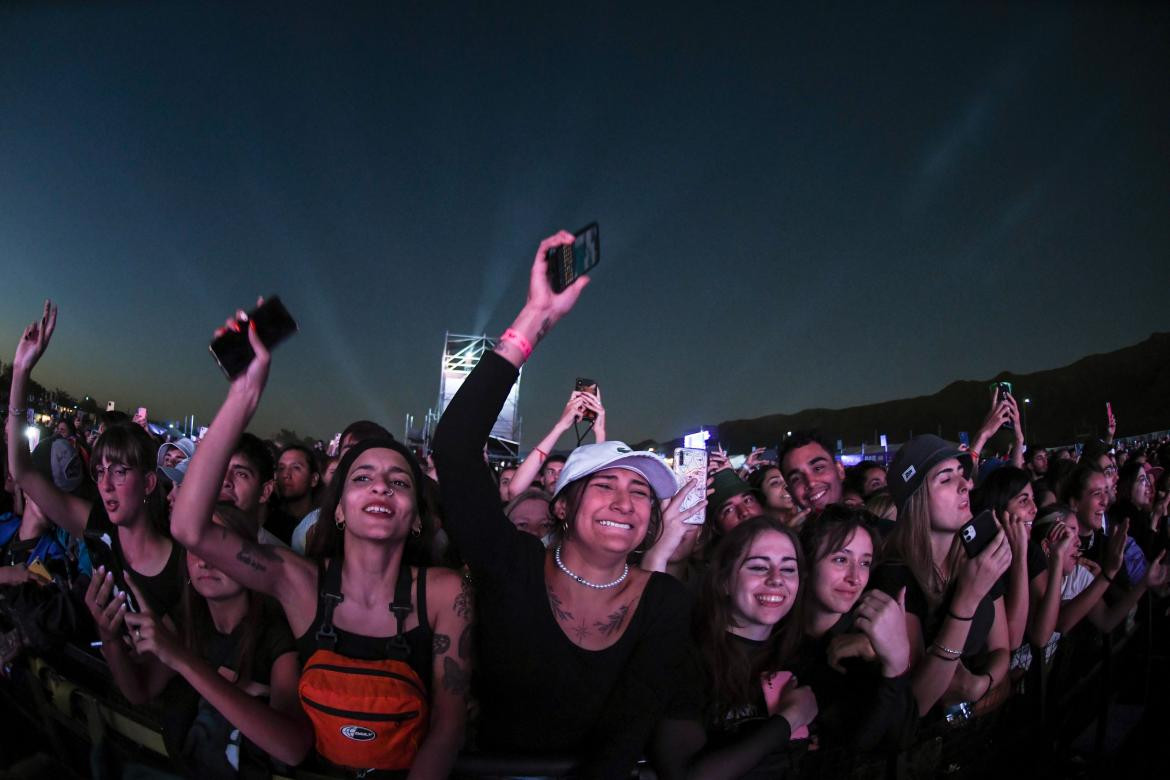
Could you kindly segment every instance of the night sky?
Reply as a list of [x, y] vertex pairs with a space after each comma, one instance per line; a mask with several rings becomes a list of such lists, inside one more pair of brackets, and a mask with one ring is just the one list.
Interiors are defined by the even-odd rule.
[[265, 435], [283, 426], [325, 438], [354, 418], [376, 418], [398, 434], [408, 411], [420, 418], [436, 400], [444, 331], [500, 333], [520, 307], [536, 243], [556, 229], [601, 223], [602, 262], [579, 306], [536, 351], [520, 391], [527, 449], [551, 426], [579, 374], [600, 381], [614, 439], [671, 438], [705, 423], [820, 406], [837, 407], [933, 392], [952, 380], [1054, 367], [1167, 330], [1166, 292], [1170, 287], [1170, 14], [1165, 4], [847, 4], [830, 11], [816, 6], [662, 3], [657, 10], [574, 3], [569, 11], [510, 3], [26, 3], [0, 5], [0, 359], [9, 363], [20, 330], [49, 295], [61, 304], [57, 336], [33, 378], [130, 409], [144, 403], [156, 418], [193, 414], [205, 425], [227, 388], [206, 347], [215, 326], [260, 294], [280, 294], [303, 331], [276, 352], [268, 392], [252, 429]]

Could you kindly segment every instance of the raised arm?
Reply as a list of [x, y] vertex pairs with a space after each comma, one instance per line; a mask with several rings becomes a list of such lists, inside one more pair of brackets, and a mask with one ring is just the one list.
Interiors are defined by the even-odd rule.
[[1046, 647], [1056, 629], [1061, 609], [1062, 571], [1063, 563], [1075, 538], [1074, 531], [1061, 523], [1055, 523], [1048, 535], [1047, 567], [1045, 575], [1039, 575], [1029, 583], [1030, 606], [1026, 638], [1031, 645], [1038, 648]]
[[38, 504], [46, 516], [72, 534], [80, 536], [84, 531], [91, 507], [89, 503], [62, 491], [49, 479], [33, 468], [27, 444], [22, 436], [26, 410], [23, 405], [27, 396], [27, 384], [33, 368], [45, 352], [55, 329], [57, 309], [46, 299], [41, 318], [26, 327], [18, 344], [13, 361], [6, 434], [9, 470], [15, 483]]
[[226, 398], [190, 462], [171, 515], [171, 532], [176, 541], [247, 588], [272, 595], [287, 608], [290, 600], [307, 596], [315, 602], [312, 583], [316, 575], [313, 565], [290, 550], [256, 543], [242, 537], [230, 529], [212, 523], [212, 513], [232, 451], [259, 404], [268, 375], [270, 355], [241, 311], [236, 326], [243, 322], [255, 355], [247, 370], [232, 382]]
[[518, 466], [508, 489], [508, 500], [529, 488], [538, 477], [545, 461], [563, 434], [570, 429], [583, 412], [585, 402], [579, 398], [585, 394], [575, 390], [571, 395], [560, 417], [543, 439], [533, 448], [529, 456]]
[[[433, 453], [445, 510], [445, 529], [455, 542], [464, 558], [474, 567], [505, 566], [509, 563], [503, 558], [509, 545], [529, 543], [513, 541], [525, 535], [515, 529], [502, 513], [498, 491], [483, 460], [482, 448], [520, 368], [530, 355], [534, 347], [572, 307], [589, 278], [581, 277], [561, 293], [553, 293], [548, 281], [545, 253], [549, 248], [571, 243], [572, 235], [563, 231], [541, 242], [532, 268], [527, 302], [511, 326], [498, 341], [494, 351], [484, 356], [452, 400], [439, 422], [433, 444]], [[529, 536], [530, 543], [539, 544], [538, 540]]]

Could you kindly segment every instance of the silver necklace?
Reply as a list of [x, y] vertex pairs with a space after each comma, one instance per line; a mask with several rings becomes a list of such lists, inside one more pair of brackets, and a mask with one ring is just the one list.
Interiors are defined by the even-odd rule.
[[629, 564], [625, 564], [623, 572], [618, 578], [611, 582], [603, 584], [593, 583], [573, 572], [564, 564], [561, 558], [561, 549], [562, 545], [558, 545], [555, 550], [554, 557], [556, 564], [561, 571], [579, 583], [594, 589], [607, 589], [615, 587], [621, 584], [627, 578], [629, 571]]

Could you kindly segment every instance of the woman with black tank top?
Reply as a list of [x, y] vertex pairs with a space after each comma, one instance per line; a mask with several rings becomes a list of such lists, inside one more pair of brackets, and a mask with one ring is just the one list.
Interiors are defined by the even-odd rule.
[[684, 664], [689, 658], [689, 599], [682, 585], [670, 576], [629, 566], [631, 552], [656, 538], [661, 519], [659, 502], [677, 493], [677, 481], [661, 458], [614, 441], [578, 447], [569, 457], [557, 482], [553, 505], [563, 541], [546, 551], [540, 540], [517, 529], [501, 511], [498, 490], [482, 457], [483, 446], [523, 363], [555, 322], [569, 312], [588, 280], [583, 276], [559, 294], [550, 289], [545, 252], [572, 242], [573, 235], [561, 232], [541, 243], [531, 270], [528, 303], [491, 352], [485, 354], [446, 410], [434, 437], [434, 454], [445, 511], [445, 529], [471, 568], [481, 620], [476, 645], [482, 673], [477, 679], [480, 707], [479, 747], [495, 753], [568, 755], [582, 758], [576, 777], [618, 778], [632, 770], [655, 723], [670, 709], [680, 691], [699, 682]]
[[[209, 521], [233, 447], [259, 404], [269, 370], [270, 356], [242, 311], [226, 327], [246, 330], [256, 358], [232, 383], [226, 399], [190, 464], [174, 509], [172, 532], [185, 547], [246, 587], [274, 596], [285, 611], [304, 664], [300, 686], [301, 704], [314, 723], [318, 752], [329, 765], [351, 771], [382, 770], [413, 778], [446, 777], [463, 742], [470, 663], [471, 590], [453, 570], [414, 568], [403, 557], [405, 540], [421, 528], [420, 469], [410, 452], [394, 439], [377, 439], [359, 443], [347, 452], [327, 490], [312, 547], [327, 558], [319, 564], [283, 548], [257, 544]], [[369, 695], [387, 702], [388, 688], [418, 696], [411, 707], [399, 710], [393, 702], [365, 710], [351, 699], [324, 701], [332, 680], [343, 690], [356, 682], [372, 684]], [[384, 663], [397, 664], [388, 672]]]
[[[129, 423], [110, 426], [97, 441], [89, 461], [100, 499], [94, 503], [64, 492], [32, 466], [21, 432], [26, 410], [15, 405], [26, 396], [30, 373], [47, 348], [56, 325], [57, 309], [47, 300], [40, 320], [26, 327], [14, 356], [7, 435], [9, 469], [20, 488], [35, 501], [47, 517], [74, 536], [92, 535], [110, 547], [116, 560], [155, 615], [171, 615], [179, 602], [183, 579], [181, 551], [168, 536], [165, 499], [160, 492], [155, 471], [157, 444], [142, 428]], [[125, 596], [118, 595], [105, 610], [88, 598], [86, 602], [98, 625], [103, 654], [111, 665], [132, 663], [121, 641], [116, 641], [124, 631]], [[112, 585], [110, 573], [100, 566], [94, 573], [94, 592], [103, 584]]]

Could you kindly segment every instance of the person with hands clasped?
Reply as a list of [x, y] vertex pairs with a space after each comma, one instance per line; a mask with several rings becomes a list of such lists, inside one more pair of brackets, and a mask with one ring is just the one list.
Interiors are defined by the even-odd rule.
[[31, 372], [47, 349], [57, 324], [57, 308], [46, 300], [41, 318], [24, 329], [13, 360], [7, 435], [8, 468], [15, 482], [49, 519], [78, 538], [87, 532], [102, 539], [143, 597], [146, 606], [159, 615], [171, 614], [179, 602], [183, 577], [181, 551], [168, 536], [165, 500], [155, 472], [158, 444], [139, 426], [129, 423], [109, 425], [96, 442], [90, 459], [91, 473], [98, 489], [98, 500], [91, 502], [64, 491], [33, 466], [21, 431], [26, 410], [14, 405], [26, 396]]
[[254, 356], [246, 371], [233, 380], [225, 400], [191, 461], [172, 515], [172, 532], [191, 553], [238, 584], [276, 598], [296, 640], [302, 672], [298, 691], [303, 708], [313, 723], [317, 752], [329, 767], [364, 773], [372, 769], [406, 773], [411, 778], [446, 778], [463, 741], [470, 662], [471, 592], [458, 574], [449, 570], [411, 566], [403, 557], [406, 539], [421, 528], [420, 467], [406, 446], [388, 437], [362, 440], [346, 451], [324, 497], [319, 521], [308, 543], [311, 561], [285, 548], [264, 545], [212, 521], [212, 512], [232, 451], [259, 404], [268, 376], [270, 355], [244, 313], [239, 311], [226, 327], [246, 328]]
[[918, 711], [924, 715], [956, 705], [981, 701], [997, 686], [1005, 685], [1010, 658], [1007, 622], [999, 581], [1011, 563], [1011, 549], [1005, 534], [1000, 530], [979, 555], [968, 558], [956, 533], [971, 517], [969, 496], [971, 464], [966, 455], [938, 437], [928, 435], [911, 438], [897, 453], [888, 471], [888, 488], [898, 507], [898, 522], [886, 542], [886, 558], [872, 574], [875, 587], [894, 597], [905, 587], [906, 627], [911, 649], [910, 674]]
[[803, 595], [803, 634], [794, 671], [802, 680], [813, 688], [820, 710], [815, 730], [820, 748], [842, 748], [861, 752], [880, 747], [896, 749], [907, 744], [914, 733], [918, 714], [909, 680], [910, 650], [905, 617], [905, 587], [893, 597], [879, 590], [866, 591], [873, 563], [876, 539], [866, 512], [839, 505], [830, 505], [801, 530], [800, 538], [810, 573]]
[[760, 516], [735, 526], [711, 549], [709, 565], [702, 580], [694, 624], [705, 680], [705, 706], [690, 719], [676, 714], [661, 724], [654, 743], [660, 778], [758, 778], [782, 776], [793, 769], [809, 735], [809, 726], [818, 713], [819, 702], [806, 682], [789, 672], [800, 633], [799, 605], [803, 571], [803, 557], [795, 534], [769, 517]]
[[527, 490], [539, 477], [546, 492], [551, 493], [559, 472], [550, 476], [551, 482], [546, 484], [543, 478], [544, 466], [562, 435], [582, 420], [588, 411], [596, 415], [592, 428], [596, 444], [606, 442], [605, 411], [600, 398], [600, 388], [597, 395], [577, 390], [572, 393], [558, 421], [548, 433], [532, 450], [529, 456], [516, 468], [506, 491], [501, 484], [501, 498], [507, 501]]
[[678, 493], [676, 478], [661, 458], [614, 441], [576, 447], [568, 458], [554, 488], [553, 511], [561, 540], [546, 551], [540, 540], [515, 528], [500, 510], [498, 492], [480, 453], [520, 368], [553, 327], [572, 309], [590, 279], [582, 276], [558, 294], [551, 289], [545, 252], [573, 241], [573, 235], [562, 231], [541, 242], [531, 267], [527, 301], [492, 353], [485, 354], [448, 406], [435, 433], [433, 449], [445, 511], [445, 529], [469, 564], [480, 614], [476, 642], [479, 663], [480, 749], [491, 753], [568, 755], [582, 759], [575, 776], [587, 778], [620, 778], [634, 766], [655, 723], [674, 705], [690, 678], [689, 599], [681, 584], [671, 577], [629, 566], [630, 555], [655, 541], [662, 523], [660, 501]]
[[[165, 685], [177, 674], [189, 685], [167, 691], [163, 729], [172, 761], [189, 777], [234, 778], [247, 765], [266, 773], [270, 771], [264, 752], [283, 764], [295, 765], [301, 762], [313, 746], [313, 730], [296, 698], [300, 667], [293, 638], [280, 608], [270, 599], [247, 589], [194, 554], [185, 555], [188, 575], [176, 629], [169, 619], [160, 619], [148, 610], [128, 614], [123, 599], [110, 599], [110, 583], [101, 570], [85, 595], [104, 643], [113, 643], [119, 653], [131, 652], [144, 662], [110, 664], [116, 683], [131, 703], [144, 703], [163, 693]], [[214, 523], [254, 541], [257, 524], [235, 508], [227, 504], [216, 507]], [[122, 643], [122, 624], [128, 629], [129, 645]]]

